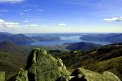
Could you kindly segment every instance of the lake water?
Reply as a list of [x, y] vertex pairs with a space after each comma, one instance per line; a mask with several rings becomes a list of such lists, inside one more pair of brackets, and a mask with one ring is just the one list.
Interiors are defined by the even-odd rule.
[[60, 36], [60, 38], [61, 40], [45, 41], [40, 41], [34, 42], [28, 45], [41, 45], [45, 46], [50, 45], [61, 45], [65, 43], [69, 43], [82, 42], [88, 42], [98, 44], [104, 45], [109, 44], [108, 42], [100, 41], [86, 41], [79, 39], [81, 36]]
[[48, 41], [39, 41], [31, 43], [30, 45], [45, 45], [43, 46], [48, 45], [61, 45], [65, 43], [70, 43], [81, 42], [80, 38], [79, 40], [80, 36], [60, 36], [60, 39], [62, 40], [58, 40]]

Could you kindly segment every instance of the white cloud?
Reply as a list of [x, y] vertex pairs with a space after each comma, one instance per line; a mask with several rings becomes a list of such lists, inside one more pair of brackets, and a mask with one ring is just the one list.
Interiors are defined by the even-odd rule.
[[20, 27], [19, 24], [20, 23], [10, 22], [6, 22], [5, 20], [1, 19], [0, 20], [0, 27], [12, 27], [10, 28]]
[[57, 25], [61, 26], [65, 26], [67, 25], [63, 23], [61, 23]]
[[114, 18], [104, 19], [104, 20], [108, 22], [118, 21], [116, 22], [121, 21], [122, 21], [122, 17], [112, 17]]
[[0, 0], [0, 3], [9, 3], [7, 2], [13, 3], [17, 3], [25, 1], [26, 0]]
[[[17, 27], [15, 28], [19, 27], [17, 28], [22, 27], [38, 27], [40, 25], [36, 24], [27, 24], [23, 25], [15, 22], [8, 22], [2, 19], [0, 19], [0, 27], [4, 28], [8, 28], [6, 27], [10, 28], [14, 28]], [[25, 22], [30, 22], [28, 20], [24, 20], [26, 21], [22, 21]]]
[[33, 10], [31, 9], [25, 9], [27, 10], [23, 10], [26, 12]]
[[22, 22], [28, 23], [30, 21], [26, 20]]
[[6, 22], [2, 19], [0, 19], [0, 23]]
[[6, 27], [19, 27], [19, 23], [9, 22], [7, 22], [5, 23]]
[[26, 27], [38, 27], [38, 25], [36, 24], [31, 24], [27, 25], [23, 25]]

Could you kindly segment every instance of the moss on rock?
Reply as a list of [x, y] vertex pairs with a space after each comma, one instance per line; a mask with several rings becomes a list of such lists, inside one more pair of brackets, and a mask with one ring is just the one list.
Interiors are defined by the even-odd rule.
[[0, 81], [5, 81], [5, 72], [0, 72]]
[[15, 81], [28, 81], [28, 71], [27, 70], [25, 71], [22, 69], [20, 69], [18, 74], [16, 76]]

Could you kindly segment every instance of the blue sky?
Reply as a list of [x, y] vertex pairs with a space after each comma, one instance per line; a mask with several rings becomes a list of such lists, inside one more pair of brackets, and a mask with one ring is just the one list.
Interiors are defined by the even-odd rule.
[[68, 32], [68, 33], [72, 32], [85, 33], [89, 32], [90, 33], [118, 33], [122, 32], [122, 4], [121, 6], [122, 0], [0, 0], [0, 32], [20, 33], [64, 33]]

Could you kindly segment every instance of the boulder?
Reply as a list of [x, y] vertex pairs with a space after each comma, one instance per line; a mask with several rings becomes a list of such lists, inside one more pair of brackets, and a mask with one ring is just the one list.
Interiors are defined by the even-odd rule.
[[27, 70], [25, 71], [21, 68], [20, 67], [18, 74], [17, 74], [15, 79], [17, 80], [15, 81], [28, 81], [28, 71]]
[[121, 81], [117, 76], [112, 73], [107, 71], [102, 73], [103, 74], [99, 74], [99, 73], [88, 70], [81, 68], [79, 68], [75, 70], [74, 71], [71, 75], [71, 76], [75, 76], [68, 81]]
[[17, 74], [13, 76], [8, 80], [6, 81], [29, 81], [28, 78], [28, 71], [27, 70], [25, 71], [24, 69], [20, 68]]

